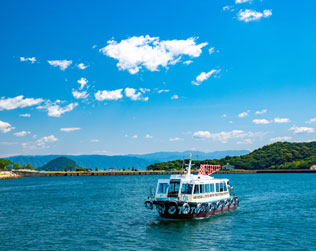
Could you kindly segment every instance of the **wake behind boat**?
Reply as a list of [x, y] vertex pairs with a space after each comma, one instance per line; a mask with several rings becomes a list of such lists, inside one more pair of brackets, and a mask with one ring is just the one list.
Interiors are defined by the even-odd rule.
[[217, 179], [210, 176], [212, 174], [220, 170], [220, 165], [200, 165], [200, 167], [198, 175], [191, 174], [192, 162], [190, 153], [190, 159], [186, 174], [182, 175], [171, 175], [169, 179], [159, 179], [157, 185], [155, 194], [150, 196], [145, 202], [145, 208], [152, 209], [155, 207], [161, 217], [171, 219], [182, 219], [205, 218], [225, 212], [235, 210], [239, 204], [239, 199], [232, 191], [233, 187], [229, 186], [229, 179]]

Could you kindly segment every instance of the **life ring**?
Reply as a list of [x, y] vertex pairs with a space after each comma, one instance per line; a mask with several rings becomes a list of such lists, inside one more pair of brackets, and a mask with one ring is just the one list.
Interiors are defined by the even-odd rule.
[[177, 202], [173, 201], [169, 202], [168, 205], [169, 209], [168, 207], [168, 213], [171, 214], [172, 214], [176, 213], [178, 206]]
[[200, 213], [201, 209], [201, 203], [199, 203], [196, 205], [195, 212], [196, 214]]
[[153, 208], [153, 202], [148, 200], [146, 201], [145, 202], [145, 207], [148, 209], [152, 210]]
[[159, 214], [163, 214], [165, 210], [165, 205], [163, 204], [156, 204], [156, 208]]
[[183, 204], [181, 210], [182, 208], [182, 213], [184, 214], [188, 214], [190, 211], [190, 205], [187, 203], [185, 203]]

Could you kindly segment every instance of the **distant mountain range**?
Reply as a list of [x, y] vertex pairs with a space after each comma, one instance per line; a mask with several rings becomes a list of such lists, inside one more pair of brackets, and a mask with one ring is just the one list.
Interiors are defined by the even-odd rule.
[[48, 155], [20, 156], [14, 156], [6, 158], [12, 161], [21, 165], [31, 163], [34, 168], [39, 168], [45, 165], [50, 161], [55, 159], [59, 157], [66, 157], [76, 162], [78, 166], [86, 168], [90, 168], [94, 170], [97, 168], [100, 170], [104, 170], [109, 168], [122, 169], [134, 168], [140, 170], [144, 170], [150, 164], [168, 161], [177, 160], [181, 160], [188, 157], [190, 152], [192, 155], [192, 159], [196, 160], [215, 159], [223, 158], [227, 156], [238, 156], [250, 153], [246, 150], [230, 150], [228, 151], [219, 151], [206, 153], [197, 151], [173, 152], [160, 152], [145, 154], [139, 154], [119, 155], [115, 156], [99, 155]]

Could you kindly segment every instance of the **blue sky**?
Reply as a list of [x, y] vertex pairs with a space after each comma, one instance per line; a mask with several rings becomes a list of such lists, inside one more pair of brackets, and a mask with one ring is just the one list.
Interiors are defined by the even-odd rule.
[[242, 149], [251, 150], [276, 141], [306, 141], [315, 140], [316, 118], [316, 78], [315, 73], [316, 43], [314, 1], [301, 1], [220, 0], [216, 1], [9, 1], [0, 3], [1, 54], [0, 69], [1, 73], [0, 126], [0, 156], [47, 154], [120, 154], [194, 150], [208, 151]]

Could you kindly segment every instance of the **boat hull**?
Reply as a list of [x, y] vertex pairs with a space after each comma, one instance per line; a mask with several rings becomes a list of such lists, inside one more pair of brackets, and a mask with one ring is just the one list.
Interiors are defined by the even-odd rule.
[[[227, 203], [225, 206], [224, 202], [220, 202], [218, 207], [211, 206], [207, 206], [208, 203], [204, 203], [199, 205], [199, 207], [197, 203], [188, 203], [190, 210], [184, 210], [183, 207], [184, 202], [165, 201], [161, 201], [154, 203], [158, 212], [161, 217], [168, 219], [197, 219], [208, 218], [212, 216], [221, 214], [227, 212], [236, 210], [237, 206], [239, 205], [239, 201], [237, 197], [237, 201], [236, 198], [233, 203]], [[219, 202], [213, 202], [212, 205], [213, 205]]]

